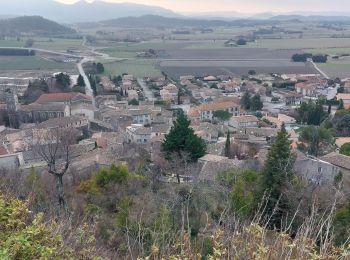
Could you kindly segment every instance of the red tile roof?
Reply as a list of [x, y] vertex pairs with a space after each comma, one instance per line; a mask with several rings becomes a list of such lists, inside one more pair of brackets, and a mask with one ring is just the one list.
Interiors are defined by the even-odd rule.
[[36, 101], [36, 103], [40, 103], [59, 102], [67, 102], [71, 100], [75, 97], [79, 96], [83, 97], [87, 99], [91, 99], [90, 97], [81, 93], [73, 92], [69, 92], [67, 93], [56, 93], [42, 94]]

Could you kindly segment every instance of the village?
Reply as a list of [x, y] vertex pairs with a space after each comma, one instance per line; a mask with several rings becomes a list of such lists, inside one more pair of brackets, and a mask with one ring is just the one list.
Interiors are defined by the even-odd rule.
[[[79, 144], [72, 144], [73, 156], [69, 170], [89, 172], [115, 164], [135, 162], [135, 157], [149, 156], [147, 164], [151, 167], [159, 163], [162, 152], [161, 145], [176, 119], [176, 111], [182, 110], [191, 122], [190, 126], [196, 135], [204, 139], [207, 145], [207, 154], [198, 160], [197, 172], [183, 173], [180, 181], [191, 182], [195, 178], [205, 181], [214, 181], [218, 173], [233, 167], [260, 170], [264, 164], [269, 147], [274, 141], [283, 124], [287, 128], [292, 149], [298, 155], [294, 169], [303, 179], [320, 185], [332, 183], [341, 171], [344, 180], [350, 181], [350, 161], [348, 156], [338, 153], [341, 146], [350, 142], [350, 135], [342, 135], [336, 138], [333, 145], [327, 146], [315, 156], [304, 146], [309, 146], [301, 136], [302, 130], [309, 123], [300, 119], [300, 107], [306, 104], [320, 104], [328, 121], [337, 116], [337, 111], [350, 109], [350, 79], [329, 80], [318, 74], [300, 75], [257, 74], [251, 70], [247, 75], [240, 77], [226, 75], [198, 77], [187, 75], [175, 80], [166, 76], [137, 78], [132, 75], [125, 74], [114, 78], [103, 76], [98, 80], [98, 87], [93, 96], [84, 91], [76, 92], [79, 75], [71, 75], [60, 73], [45, 78], [37, 79], [12, 78], [0, 79], [0, 103], [2, 119], [5, 123], [0, 130], [0, 164], [3, 169], [29, 171], [32, 167], [45, 170], [46, 162], [32, 151], [29, 144], [38, 133], [57, 129], [74, 128], [80, 132]], [[24, 102], [30, 85], [39, 80], [50, 88], [30, 102]], [[173, 178], [177, 167], [159, 172], [156, 177], [167, 182], [178, 181]], [[65, 75], [70, 83], [64, 91], [57, 92], [58, 79], [57, 75]], [[229, 141], [230, 150], [224, 149]], [[86, 87], [85, 82], [79, 84]]]

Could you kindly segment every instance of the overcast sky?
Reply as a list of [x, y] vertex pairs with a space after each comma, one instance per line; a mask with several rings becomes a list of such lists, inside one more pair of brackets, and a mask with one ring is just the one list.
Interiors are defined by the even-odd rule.
[[[155, 5], [170, 9], [177, 12], [195, 13], [198, 12], [233, 11], [250, 13], [271, 12], [281, 12], [304, 11], [327, 12], [327, 11], [336, 12], [350, 12], [350, 0], [132, 0], [128, 1], [122, 0], [105, 0], [111, 2], [130, 2], [148, 5]], [[58, 1], [68, 3], [73, 3], [77, 0], [56, 0]]]

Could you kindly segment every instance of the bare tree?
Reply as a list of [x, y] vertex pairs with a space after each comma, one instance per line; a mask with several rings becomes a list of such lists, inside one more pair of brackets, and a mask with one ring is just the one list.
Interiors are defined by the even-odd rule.
[[31, 143], [32, 150], [36, 156], [38, 156], [47, 163], [47, 171], [54, 177], [56, 185], [57, 204], [55, 208], [58, 217], [61, 217], [63, 211], [65, 218], [69, 218], [69, 210], [65, 195], [63, 182], [63, 178], [69, 167], [72, 157], [72, 151], [70, 146], [76, 143], [78, 132], [75, 128], [56, 128], [54, 129], [40, 129], [33, 132], [32, 145]]

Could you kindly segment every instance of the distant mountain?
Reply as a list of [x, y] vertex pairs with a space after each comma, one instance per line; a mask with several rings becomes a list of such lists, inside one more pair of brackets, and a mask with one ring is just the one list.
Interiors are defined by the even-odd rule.
[[181, 16], [169, 10], [159, 7], [127, 3], [115, 3], [105, 2], [100, 0], [90, 3], [83, 0], [71, 5], [59, 3], [52, 0], [12, 0], [7, 4], [2, 5], [0, 11], [2, 14], [21, 15], [37, 15], [49, 18], [50, 19], [64, 23], [89, 22], [93, 22], [129, 16], [140, 16], [148, 14], [158, 15], [170, 17], [179, 17]]
[[193, 27], [197, 27], [201, 28], [206, 27], [229, 26], [236, 25], [270, 25], [274, 24], [271, 21], [242, 19], [228, 21], [222, 20], [195, 19], [193, 18], [172, 18], [160, 16], [152, 15], [146, 15], [139, 17], [126, 17], [115, 19], [103, 21], [99, 22], [100, 25], [107, 26], [130, 27]]
[[310, 22], [314, 21], [325, 22], [350, 22], [350, 16], [336, 16], [316, 15], [302, 15], [293, 14], [289, 15], [279, 15], [269, 18], [270, 20], [279, 21], [284, 21], [297, 20], [303, 22]]
[[28, 35], [33, 34], [31, 35], [44, 36], [63, 36], [76, 34], [76, 31], [68, 27], [61, 25], [57, 23], [43, 18], [39, 16], [22, 16], [24, 17], [19, 17], [7, 19], [0, 19], [0, 35], [11, 36], [16, 36], [24, 34]]

